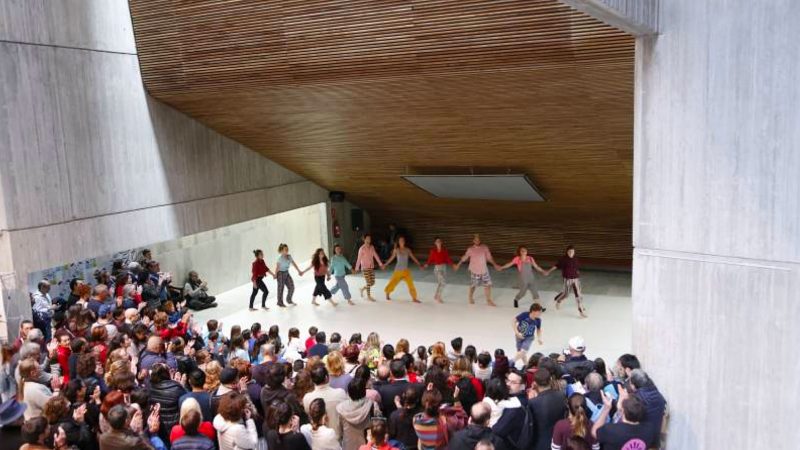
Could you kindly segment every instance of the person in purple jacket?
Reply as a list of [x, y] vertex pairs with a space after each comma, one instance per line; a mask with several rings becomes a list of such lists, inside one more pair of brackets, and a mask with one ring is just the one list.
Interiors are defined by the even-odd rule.
[[583, 306], [580, 280], [579, 261], [575, 254], [576, 254], [574, 246], [570, 245], [566, 248], [565, 255], [560, 258], [555, 266], [551, 267], [545, 274], [548, 275], [556, 269], [561, 270], [563, 281], [562, 291], [555, 297], [556, 310], [560, 308], [560, 303], [569, 296], [571, 290], [574, 295], [581, 318], [586, 318], [585, 309]]

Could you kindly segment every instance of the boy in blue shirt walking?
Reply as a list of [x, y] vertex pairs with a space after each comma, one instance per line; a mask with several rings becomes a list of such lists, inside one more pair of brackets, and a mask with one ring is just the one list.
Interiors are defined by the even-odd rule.
[[523, 312], [515, 317], [512, 324], [516, 339], [516, 351], [524, 350], [527, 354], [531, 346], [535, 335], [539, 345], [543, 345], [542, 336], [542, 321], [540, 317], [545, 310], [539, 303], [533, 303], [530, 307], [528, 312]]

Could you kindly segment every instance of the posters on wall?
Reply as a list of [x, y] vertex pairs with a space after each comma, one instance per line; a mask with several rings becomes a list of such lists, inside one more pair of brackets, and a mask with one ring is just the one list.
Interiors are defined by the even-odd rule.
[[40, 280], [48, 280], [51, 284], [51, 289], [50, 294], [53, 299], [60, 297], [66, 298], [70, 294], [69, 285], [70, 281], [74, 278], [80, 278], [94, 284], [94, 276], [95, 272], [105, 270], [110, 272], [114, 261], [119, 260], [123, 262], [123, 266], [127, 266], [128, 262], [135, 261], [140, 254], [141, 249], [133, 249], [129, 250], [121, 251], [108, 256], [91, 258], [84, 260], [66, 264], [35, 272], [29, 273], [28, 280], [28, 286], [34, 291]]

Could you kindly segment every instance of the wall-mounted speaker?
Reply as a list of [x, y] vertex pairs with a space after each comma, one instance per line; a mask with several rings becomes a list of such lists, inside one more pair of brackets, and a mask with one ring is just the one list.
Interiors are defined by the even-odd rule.
[[345, 193], [341, 191], [333, 191], [329, 192], [329, 199], [333, 202], [343, 202], [345, 199]]

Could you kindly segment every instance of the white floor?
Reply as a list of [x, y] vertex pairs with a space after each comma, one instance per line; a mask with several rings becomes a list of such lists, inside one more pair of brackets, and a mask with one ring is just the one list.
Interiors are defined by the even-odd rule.
[[[495, 279], [494, 297], [497, 307], [487, 307], [482, 291], [476, 294], [476, 304], [468, 305], [466, 284], [451, 284], [446, 287], [444, 304], [437, 304], [432, 299], [436, 284], [424, 280], [415, 282], [422, 304], [413, 304], [403, 283], [392, 294], [392, 302], [385, 302], [383, 290], [387, 274], [382, 273], [373, 289], [373, 295], [378, 301], [374, 303], [361, 300], [358, 291], [364, 283], [362, 276], [347, 276], [356, 306], [349, 306], [338, 293], [334, 298], [339, 304], [337, 308], [318, 298], [319, 308], [310, 304], [310, 296], [313, 291], [313, 279], [308, 275], [302, 278], [293, 273], [296, 286], [294, 300], [299, 306], [284, 308], [276, 307], [276, 292], [274, 280], [266, 281], [270, 292], [267, 303], [270, 310], [249, 311], [247, 306], [252, 285], [247, 284], [217, 296], [219, 307], [195, 313], [195, 318], [202, 323], [213, 318], [222, 321], [226, 333], [236, 324], [246, 328], [259, 321], [264, 329], [275, 324], [280, 326], [282, 337], [286, 336], [290, 327], [298, 327], [304, 340], [311, 325], [327, 333], [339, 332], [346, 341], [353, 332], [360, 332], [364, 338], [370, 331], [377, 331], [384, 342], [394, 344], [402, 337], [409, 340], [413, 348], [441, 340], [447, 343], [456, 336], [463, 336], [465, 345], [472, 344], [480, 351], [492, 351], [502, 347], [511, 358], [514, 353], [514, 338], [511, 326], [514, 316], [531, 305], [530, 295], [522, 301], [519, 309], [513, 308], [513, 298], [517, 291], [510, 282], [504, 287]], [[631, 299], [629, 295], [585, 294], [584, 299], [589, 318], [580, 320], [573, 298], [563, 302], [560, 310], [555, 309], [552, 300], [556, 293], [550, 290], [543, 290], [539, 292], [547, 311], [542, 315], [544, 345], [535, 344], [533, 350], [545, 353], [558, 352], [564, 349], [569, 338], [575, 335], [583, 336], [587, 346], [587, 354], [590, 358], [603, 357], [609, 364], [621, 354], [631, 351]], [[622, 286], [616, 290], [623, 293], [630, 278], [610, 273], [607, 278]], [[603, 274], [593, 273], [595, 279], [603, 278]], [[256, 307], [260, 306], [260, 295], [256, 300]]]

